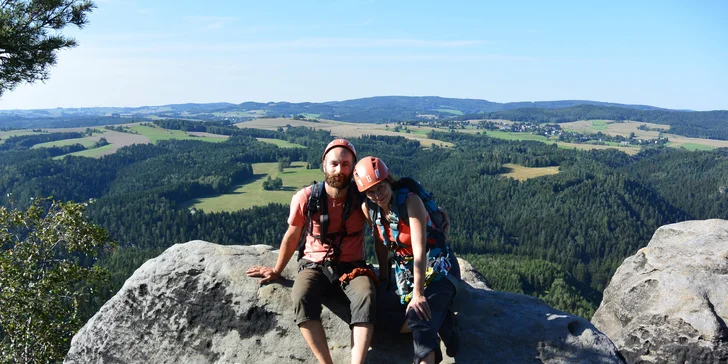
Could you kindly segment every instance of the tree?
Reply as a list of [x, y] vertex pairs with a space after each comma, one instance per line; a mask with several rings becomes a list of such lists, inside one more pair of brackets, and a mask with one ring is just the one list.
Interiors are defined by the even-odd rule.
[[89, 0], [2, 0], [0, 4], [0, 97], [6, 91], [10, 91], [20, 84], [26, 82], [45, 81], [49, 76], [49, 68], [56, 63], [57, 51], [78, 45], [74, 39], [63, 35], [59, 32], [68, 25], [75, 25], [81, 28], [87, 23], [87, 15], [95, 8], [95, 4]]
[[37, 199], [25, 210], [0, 208], [0, 298], [0, 362], [36, 363], [61, 361], [69, 349], [72, 336], [95, 311], [101, 303], [93, 300], [107, 298], [104, 288], [109, 279], [106, 271], [80, 259], [93, 257], [101, 249], [111, 246], [108, 233], [102, 228], [86, 221], [84, 210], [87, 204], [53, 202], [48, 199]]
[[267, 180], [263, 182], [263, 186], [264, 190], [281, 190], [283, 186], [283, 182], [281, 178], [279, 177], [272, 179], [270, 175], [267, 178]]
[[279, 157], [278, 160], [278, 170], [279, 172], [283, 172], [284, 168], [290, 168], [291, 166], [291, 161], [290, 157], [286, 156], [284, 157]]

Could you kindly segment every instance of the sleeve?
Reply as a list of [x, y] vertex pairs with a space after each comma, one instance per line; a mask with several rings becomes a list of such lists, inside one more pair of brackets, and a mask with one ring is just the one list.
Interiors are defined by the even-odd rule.
[[307, 189], [305, 188], [300, 190], [293, 196], [291, 201], [290, 208], [289, 216], [287, 221], [289, 225], [294, 226], [303, 226], [305, 223], [305, 211], [308, 200], [309, 193], [307, 193]]

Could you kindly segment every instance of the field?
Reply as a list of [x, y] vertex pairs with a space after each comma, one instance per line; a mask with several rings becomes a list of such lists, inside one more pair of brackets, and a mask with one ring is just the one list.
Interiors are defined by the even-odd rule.
[[409, 133], [406, 132], [408, 131], [402, 130], [398, 131], [394, 131], [394, 128], [390, 127], [389, 128], [385, 128], [385, 130], [402, 134], [417, 134], [426, 136], [428, 132], [434, 128], [424, 128], [412, 127], [408, 127]]
[[[379, 135], [402, 136], [409, 139], [418, 140], [423, 147], [428, 147], [433, 144], [450, 147], [454, 144], [426, 138], [426, 133], [434, 129], [426, 127], [410, 127], [410, 133], [393, 131], [391, 126], [387, 124], [350, 123], [327, 120], [316, 122], [278, 118], [258, 119], [236, 124], [236, 126], [243, 128], [254, 128], [272, 130], [288, 125], [295, 126], [302, 126], [331, 131], [332, 135], [339, 137], [358, 137], [364, 135]], [[636, 138], [643, 138], [647, 139], [656, 138], [659, 132], [638, 130], [637, 126], [645, 124], [650, 128], [661, 128], [668, 129], [669, 125], [632, 122], [613, 123], [606, 120], [590, 120], [559, 124], [566, 130], [584, 133], [594, 133], [601, 131], [606, 134], [627, 136], [634, 131]], [[587, 150], [613, 148], [632, 155], [639, 153], [640, 147], [623, 147], [613, 143], [606, 145], [582, 144], [558, 142], [541, 135], [536, 135], [525, 133], [516, 133], [500, 131], [485, 131], [486, 135], [490, 137], [508, 140], [533, 140], [548, 143], [555, 143], [562, 148], [572, 148]], [[712, 148], [728, 147], [728, 141], [692, 138], [663, 133], [662, 135], [669, 138], [671, 147], [684, 147], [689, 150], [704, 150]], [[483, 131], [478, 129], [466, 129], [459, 132], [475, 133]]]
[[554, 142], [549, 140], [546, 136], [542, 135], [537, 135], [526, 133], [520, 133], [500, 131], [494, 131], [488, 130], [484, 131], [487, 136], [494, 138], [509, 140], [529, 140], [545, 142]]
[[258, 117], [266, 115], [266, 110], [252, 110], [244, 111], [236, 110], [238, 111], [233, 111], [215, 112], [211, 114], [221, 117]]
[[607, 145], [583, 144], [572, 143], [558, 142], [557, 145], [559, 148], [570, 149], [592, 150], [595, 149], [616, 149], [620, 151], [624, 152], [630, 155], [634, 155], [638, 153], [642, 149], [639, 147], [618, 147]]
[[197, 140], [211, 142], [221, 142], [226, 139], [218, 137], [200, 136], [192, 135], [180, 130], [169, 130], [156, 127], [139, 125], [136, 125], [130, 128], [140, 134], [146, 136], [152, 143], [156, 143], [161, 140], [168, 140], [172, 139], [185, 140]]
[[110, 153], [115, 146], [111, 144], [110, 144], [97, 148], [89, 149], [68, 154], [55, 157], [53, 159], [59, 159], [70, 155], [75, 156], [88, 157], [93, 158], [97, 158]]
[[[89, 157], [99, 157], [106, 155], [115, 153], [118, 149], [129, 145], [155, 143], [161, 140], [179, 139], [186, 140], [196, 140], [210, 142], [224, 142], [229, 136], [198, 132], [185, 132], [177, 130], [168, 130], [159, 128], [155, 126], [143, 126], [138, 123], [131, 123], [129, 124], [121, 124], [126, 128], [136, 131], [138, 134], [125, 133], [103, 129], [103, 127], [96, 127], [96, 129], [103, 130], [103, 133], [89, 137], [63, 140], [40, 144], [33, 147], [45, 147], [54, 145], [59, 146], [80, 143], [88, 147], [91, 146], [103, 136], [111, 144], [103, 147], [68, 154], [73, 155]], [[82, 132], [86, 130], [86, 127], [79, 127], [75, 128], [62, 128], [44, 129], [44, 131], [51, 132]], [[23, 131], [13, 131], [13, 133], [25, 132], [29, 134], [33, 134], [33, 132], [25, 130]]]
[[463, 114], [463, 112], [459, 110], [448, 108], [441, 108], [437, 109], [432, 109], [441, 113], [454, 114], [452, 115], [462, 116]]
[[627, 137], [634, 131], [635, 137], [640, 138], [652, 139], [657, 137], [660, 132], [654, 131], [638, 130], [639, 125], [645, 125], [651, 129], [657, 129], [661, 128], [665, 130], [669, 130], [670, 126], [665, 124], [657, 124], [631, 121], [619, 122], [615, 122], [607, 120], [583, 120], [575, 122], [560, 123], [561, 128], [567, 131], [590, 134], [600, 131], [605, 134], [612, 135], [619, 135]]
[[241, 128], [253, 128], [269, 130], [277, 130], [278, 127], [285, 127], [286, 125], [297, 126], [301, 126], [330, 131], [333, 136], [340, 137], [359, 137], [363, 135], [380, 135], [401, 136], [410, 139], [419, 141], [422, 147], [429, 147], [433, 144], [450, 147], [454, 144], [437, 140], [429, 139], [425, 135], [416, 133], [405, 133], [386, 130], [387, 124], [375, 124], [353, 123], [341, 122], [321, 119], [319, 122], [315, 122], [278, 118], [262, 118], [235, 124]]
[[0, 131], [0, 144], [3, 144], [7, 138], [14, 136], [21, 136], [28, 135], [41, 134], [43, 133], [34, 132], [30, 130], [13, 130], [9, 131]]
[[685, 144], [680, 144], [679, 147], [683, 147], [688, 150], [692, 151], [699, 150], [711, 150], [716, 149], [716, 147], [708, 145], [691, 143], [683, 143]]
[[[636, 138], [640, 139], [652, 139], [657, 138], [660, 133], [657, 131], [648, 131], [636, 129], [641, 125], [646, 125], [648, 128], [655, 129], [661, 128], [668, 131], [671, 126], [664, 124], [657, 124], [632, 121], [620, 122], [616, 122], [601, 120], [583, 120], [581, 121], [560, 124], [564, 130], [585, 133], [595, 133], [600, 130], [605, 134], [616, 136], [619, 135], [627, 137], [630, 133], [634, 133]], [[668, 146], [676, 148], [684, 147], [689, 150], [709, 150], [717, 148], [728, 147], [728, 141], [685, 137], [664, 132], [662, 136], [668, 138], [670, 142]], [[606, 124], [606, 129], [601, 128]]]
[[289, 142], [284, 140], [268, 138], [256, 138], [257, 140], [268, 143], [273, 144], [281, 148], [305, 148], [305, 146]]
[[[324, 174], [318, 169], [307, 170], [305, 162], [293, 162], [291, 168], [286, 168], [281, 174], [277, 169], [278, 163], [259, 163], [253, 164], [253, 171], [256, 179], [238, 187], [230, 193], [217, 196], [192, 200], [188, 207], [194, 207], [208, 212], [235, 211], [256, 206], [262, 206], [273, 203], [289, 204], [291, 198], [301, 187], [309, 185], [315, 180], [322, 180]], [[268, 175], [272, 178], [281, 177], [284, 186], [282, 191], [265, 191], [262, 186]]]
[[88, 137], [68, 139], [53, 141], [34, 145], [31, 149], [66, 146], [76, 144], [80, 144], [87, 148], [92, 147], [95, 143], [99, 141], [100, 136], [88, 136]]
[[548, 167], [534, 168], [526, 167], [515, 164], [504, 164], [504, 167], [508, 168], [509, 172], [502, 174], [502, 176], [513, 178], [517, 180], [522, 181], [532, 178], [548, 175], [553, 175], [559, 173], [559, 166], [552, 167]]

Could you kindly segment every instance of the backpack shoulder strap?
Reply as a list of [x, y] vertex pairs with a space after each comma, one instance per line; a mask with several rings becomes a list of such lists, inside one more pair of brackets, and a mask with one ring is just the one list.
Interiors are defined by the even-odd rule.
[[399, 180], [396, 189], [396, 193], [395, 195], [398, 212], [405, 225], [409, 223], [407, 210], [406, 207], [406, 201], [410, 192], [418, 196], [422, 201], [431, 219], [436, 217], [432, 215], [436, 215], [440, 213], [437, 205], [432, 198], [432, 194], [425, 190], [417, 180], [409, 177], [404, 177]]
[[366, 202], [368, 213], [369, 218], [371, 222], [375, 225], [378, 223], [380, 214], [380, 209], [378, 205], [371, 200], [367, 199]]
[[[306, 230], [301, 236], [298, 247], [298, 261], [302, 258], [304, 254], [307, 235], [315, 236], [313, 234], [313, 223], [312, 216], [316, 213], [320, 211], [322, 212], [321, 217], [321, 236], [325, 237], [328, 226], [328, 218], [326, 200], [326, 194], [323, 193], [324, 187], [324, 182], [315, 182], [315, 180], [311, 186], [311, 191], [306, 208], [306, 222], [304, 226]], [[322, 224], [325, 220], [326, 224]]]
[[394, 202], [392, 206], [396, 208], [396, 212], [400, 221], [409, 227], [409, 221], [406, 203], [409, 193], [415, 191], [411, 191], [409, 188], [399, 185], [394, 191]]

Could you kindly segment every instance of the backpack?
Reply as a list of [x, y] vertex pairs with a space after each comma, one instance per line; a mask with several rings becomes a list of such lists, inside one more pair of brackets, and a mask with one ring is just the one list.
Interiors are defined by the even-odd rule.
[[[328, 234], [329, 221], [328, 208], [328, 196], [325, 191], [324, 182], [313, 182], [311, 193], [309, 197], [306, 209], [306, 232], [300, 237], [298, 248], [298, 256], [297, 260], [301, 260], [304, 255], [307, 234], [329, 245], [329, 251], [326, 256], [330, 254], [334, 263], [338, 262], [338, 257], [340, 253], [340, 246], [344, 237], [361, 233], [361, 230], [350, 234], [346, 232], [346, 222], [351, 215], [352, 210], [360, 207], [365, 198], [364, 194], [360, 193], [352, 179], [348, 188], [346, 201], [343, 210], [343, 229], [336, 233]], [[320, 211], [321, 213], [319, 219], [321, 235], [313, 235], [313, 215]], [[332, 244], [337, 240], [339, 241], [336, 245]]]
[[[410, 193], [416, 194], [422, 201], [430, 217], [426, 230], [427, 270], [425, 281], [425, 286], [434, 281], [445, 278], [454, 279], [448, 276], [448, 272], [452, 266], [450, 262], [451, 256], [451, 250], [446, 240], [446, 235], [443, 229], [444, 215], [433, 199], [431, 194], [417, 181], [411, 178], [401, 178], [393, 187], [394, 201], [388, 218], [390, 222], [389, 226], [395, 241], [389, 241], [385, 233], [381, 217], [381, 211], [378, 205], [374, 204], [371, 200], [366, 200], [370, 219], [379, 228], [385, 243], [391, 251], [398, 247], [408, 248], [399, 242], [399, 222], [409, 226], [409, 218], [406, 205], [406, 200]], [[410, 301], [414, 284], [413, 269], [413, 260], [411, 256], [400, 256], [395, 253], [394, 258], [395, 264], [395, 280], [401, 304], [405, 304]]]
[[[416, 180], [412, 178], [406, 177], [401, 179], [393, 186], [394, 200], [392, 210], [395, 214], [394, 218], [390, 223], [390, 227], [395, 237], [395, 243], [397, 239], [398, 231], [398, 224], [400, 221], [409, 226], [409, 218], [406, 206], [406, 200], [410, 193], [416, 194], [422, 201], [430, 217], [431, 223], [427, 225], [427, 231], [428, 241], [432, 239], [441, 240], [444, 244], [445, 234], [443, 227], [445, 220], [444, 215], [433, 198], [433, 195], [429, 192]], [[380, 224], [380, 208], [370, 200], [367, 200], [370, 221]]]

